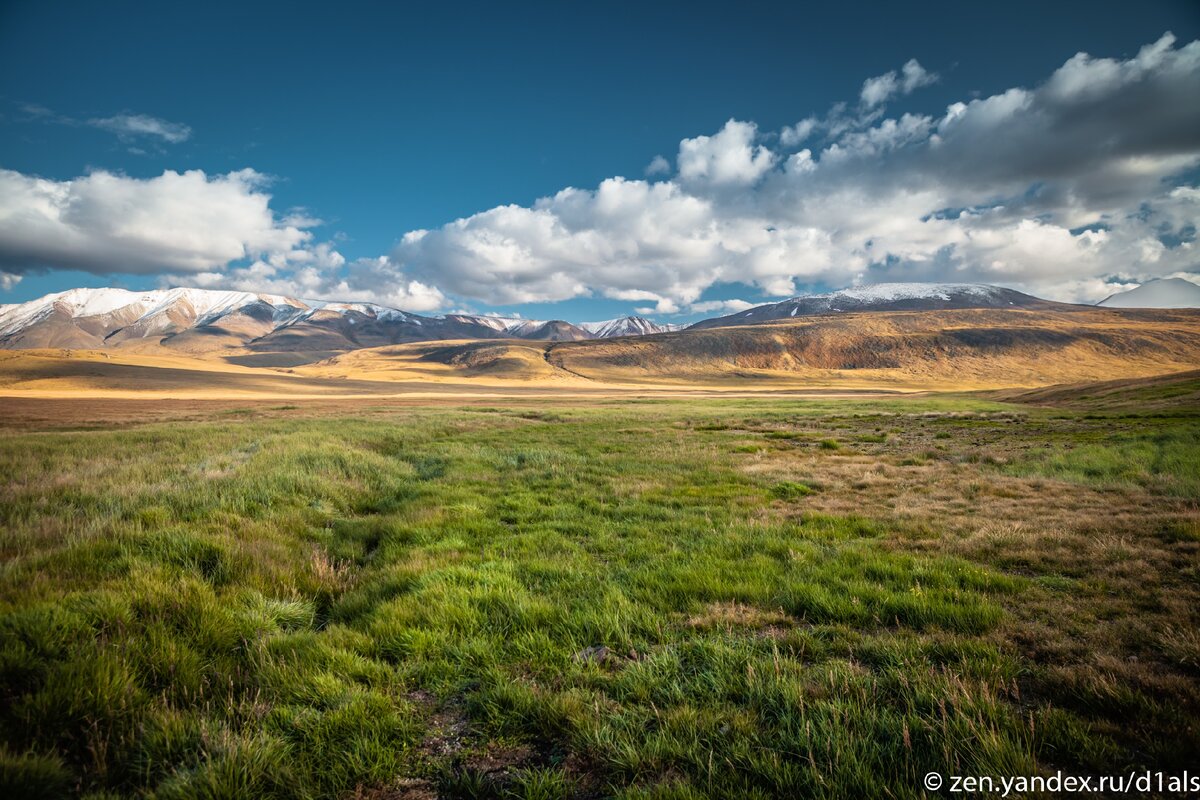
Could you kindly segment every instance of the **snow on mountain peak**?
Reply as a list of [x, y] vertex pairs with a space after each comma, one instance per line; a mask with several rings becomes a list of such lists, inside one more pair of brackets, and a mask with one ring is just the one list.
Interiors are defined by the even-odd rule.
[[954, 295], [984, 297], [996, 295], [999, 291], [997, 287], [981, 284], [941, 283], [881, 283], [848, 288], [823, 294], [803, 295], [790, 299], [794, 300], [809, 299], [850, 299], [870, 303], [883, 303], [901, 300], [932, 298], [948, 300]]
[[452, 316], [467, 320], [499, 332], [516, 335], [524, 331], [533, 330], [545, 324], [545, 320], [536, 320], [519, 317], [507, 317], [491, 314], [457, 314]]
[[598, 338], [609, 338], [623, 336], [644, 335], [677, 330], [680, 326], [658, 324], [639, 316], [627, 316], [604, 321], [579, 323], [578, 327]]
[[74, 319], [100, 316], [125, 311], [133, 321], [146, 320], [173, 309], [190, 310], [197, 324], [217, 318], [229, 312], [257, 302], [264, 302], [277, 308], [301, 310], [308, 307], [305, 303], [282, 296], [233, 291], [180, 288], [136, 292], [117, 288], [80, 288], [47, 295], [38, 299], [19, 304], [0, 305], [0, 336], [15, 333], [58, 311]]
[[979, 284], [950, 283], [883, 283], [848, 288], [822, 294], [800, 295], [783, 301], [761, 305], [729, 315], [695, 323], [692, 328], [708, 328], [755, 323], [814, 315], [879, 311], [924, 311], [975, 308], [1025, 308], [1042, 306], [1047, 302], [1008, 288]]
[[[421, 326], [423, 319], [457, 320], [483, 326], [499, 333], [516, 337], [537, 336], [548, 321], [495, 315], [451, 314], [440, 317], [424, 318], [398, 309], [367, 302], [344, 302], [321, 300], [301, 300], [279, 295], [241, 291], [188, 288], [184, 287], [136, 292], [117, 288], [81, 288], [48, 295], [22, 304], [0, 305], [0, 337], [14, 334], [57, 312], [73, 319], [119, 314], [122, 326], [138, 324], [145, 330], [161, 331], [178, 324], [179, 314], [197, 326], [211, 324], [227, 314], [256, 303], [264, 303], [274, 308], [276, 322], [287, 326], [311, 319], [321, 312], [342, 315], [359, 314], [386, 322], [406, 322]], [[639, 316], [628, 316], [575, 326], [598, 338], [649, 334], [679, 329], [683, 326], [658, 324]]]
[[1097, 306], [1119, 308], [1200, 308], [1200, 285], [1182, 278], [1167, 278], [1149, 281], [1131, 290], [1111, 295], [1098, 303]]

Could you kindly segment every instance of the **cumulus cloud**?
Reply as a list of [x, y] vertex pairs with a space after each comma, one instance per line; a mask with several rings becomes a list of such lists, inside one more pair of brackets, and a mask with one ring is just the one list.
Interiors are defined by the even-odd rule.
[[677, 159], [679, 180], [684, 183], [699, 186], [744, 186], [754, 183], [774, 166], [777, 156], [765, 146], [755, 144], [757, 126], [750, 122], [740, 122], [731, 118], [719, 132], [711, 136], [699, 136], [681, 141]]
[[746, 310], [757, 305], [740, 299], [729, 299], [727, 300], [721, 300], [705, 301], [694, 303], [689, 306], [688, 311], [692, 313], [710, 313], [719, 312], [723, 314], [735, 313]]
[[663, 155], [656, 155], [647, 166], [644, 173], [649, 176], [663, 175], [671, 173], [671, 164]]
[[142, 114], [121, 114], [109, 117], [89, 119], [87, 125], [114, 133], [125, 141], [141, 137], [147, 137], [174, 144], [186, 141], [192, 134], [191, 128], [185, 124], [172, 122]]
[[1116, 286], [1158, 275], [1196, 272], [1197, 188], [1187, 181], [1200, 156], [1200, 42], [1179, 46], [1169, 33], [1125, 61], [1077, 54], [1039, 85], [952, 104], [940, 113], [908, 113], [884, 118], [884, 103], [937, 79], [914, 59], [897, 71], [866, 81], [858, 111], [840, 103], [823, 117], [809, 117], [780, 133], [779, 148], [818, 143], [791, 154], [775, 150], [752, 122], [731, 120], [715, 133], [681, 141], [674, 175], [656, 182], [611, 178], [593, 190], [567, 188], [528, 207], [503, 206], [405, 237], [389, 257], [402, 274], [461, 296], [492, 303], [546, 302], [593, 294], [650, 303], [652, 311], [701, 307], [703, 293], [715, 284], [747, 283], [774, 297], [814, 284], [841, 286], [879, 280], [956, 280], [1000, 283], [1062, 299], [1097, 300]]
[[318, 247], [310, 262], [298, 267], [281, 267], [262, 261], [257, 261], [245, 267], [187, 275], [166, 275], [161, 282], [163, 286], [190, 285], [202, 288], [214, 288], [273, 293], [304, 299], [368, 302], [418, 312], [436, 311], [447, 307], [448, 299], [437, 287], [406, 278], [388, 258], [361, 259], [348, 263], [338, 254], [323, 245]]
[[218, 269], [238, 260], [261, 258], [277, 265], [304, 264], [317, 257], [312, 245], [311, 219], [277, 217], [271, 208], [264, 175], [247, 169], [213, 177], [198, 170], [181, 173], [170, 171], [146, 180], [103, 171], [67, 181], [48, 180], [0, 169], [0, 269], [17, 274], [34, 268], [71, 268], [97, 273], [197, 273]]
[[809, 117], [802, 120], [793, 126], [785, 126], [780, 133], [780, 144], [784, 147], [790, 148], [801, 144], [816, 132], [819, 126], [819, 122], [816, 117]]
[[101, 171], [69, 181], [53, 181], [0, 169], [0, 290], [9, 290], [30, 270], [65, 268], [98, 273], [158, 274], [162, 284], [272, 292], [304, 298], [372, 302], [420, 311], [445, 308], [448, 298], [432, 283], [408, 278], [390, 258], [361, 259], [348, 263], [331, 243], [315, 241], [311, 229], [322, 222], [301, 209], [281, 216], [272, 209], [267, 177], [248, 168], [222, 175], [169, 171], [147, 180]]

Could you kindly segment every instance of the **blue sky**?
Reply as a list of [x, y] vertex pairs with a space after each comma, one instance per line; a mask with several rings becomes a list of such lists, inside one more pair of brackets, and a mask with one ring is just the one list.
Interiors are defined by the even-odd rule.
[[[948, 275], [999, 282], [1083, 299], [1108, 287], [1159, 274], [1190, 274], [1198, 261], [1188, 253], [1171, 252], [1119, 275], [1121, 212], [1196, 183], [1191, 120], [1165, 116], [1132, 123], [1159, 126], [1172, 155], [1140, 197], [1100, 200], [1105, 191], [1090, 189], [1092, 200], [1033, 208], [1022, 218], [996, 222], [986, 236], [1054, 221], [1095, 262], [1090, 271], [1044, 274], [1014, 265], [998, 271], [963, 246], [960, 232], [920, 247], [916, 234], [871, 251], [891, 227], [885, 213], [928, 216], [910, 204], [880, 211], [878, 229], [836, 246], [821, 264], [798, 265], [793, 275], [770, 257], [805, 262], [829, 237], [850, 236], [843, 222], [783, 208], [790, 189], [767, 189], [775, 177], [767, 169], [718, 182], [711, 171], [684, 178], [680, 141], [710, 137], [695, 147], [711, 167], [730, 154], [760, 152], [782, 175], [790, 158], [803, 145], [825, 171], [824, 153], [844, 136], [878, 131], [907, 114], [931, 116], [920, 147], [950, 106], [1044, 84], [1078, 52], [1130, 64], [1169, 30], [1180, 55], [1200, 35], [1200, 6], [1195, 3], [639, 4], [583, 10], [575, 4], [58, 3], [9, 0], [0, 6], [0, 168], [17, 174], [5, 200], [14, 240], [6, 256], [0, 208], [0, 269], [11, 275], [0, 302], [16, 302], [77, 285], [151, 287], [166, 282], [333, 290], [424, 309], [517, 310], [527, 316], [593, 320], [648, 308], [663, 320], [713, 314], [712, 301], [751, 301], [866, 279], [946, 279]], [[206, 181], [245, 168], [257, 175], [237, 182], [236, 193], [268, 196], [273, 222], [245, 233], [246, 256], [222, 260], [227, 251], [216, 243], [191, 260], [178, 256], [209, 230], [168, 242], [174, 195], [153, 192], [130, 201], [121, 183], [81, 204], [89, 218], [121, 214], [121, 202], [159, 203], [146, 218], [168, 230], [150, 238], [168, 244], [160, 268], [152, 246], [131, 274], [125, 243], [101, 257], [113, 232], [77, 232], [87, 257], [35, 240], [18, 222], [37, 203], [28, 183], [38, 177], [59, 184], [99, 172], [126, 179], [135, 195], [165, 172], [203, 171]], [[653, 183], [678, 184], [686, 197], [719, 209], [691, 218], [698, 234], [679, 233], [680, 204], [628, 195], [629, 214], [600, 223], [561, 204], [542, 211], [569, 230], [560, 241], [531, 230], [540, 220], [477, 218], [469, 240], [455, 229], [397, 249], [407, 231], [431, 229], [509, 204], [525, 209], [569, 186], [592, 192], [611, 177], [646, 180], [646, 167], [659, 154], [670, 163]], [[971, 195], [962, 189], [983, 179], [970, 174], [952, 188], [931, 192], [926, 204], [965, 197], [962, 208], [993, 205], [1013, 193], [1004, 174]], [[1162, 206], [1176, 240], [1195, 237], [1193, 206]], [[719, 255], [697, 249], [693, 271], [684, 242], [722, 227]], [[778, 133], [810, 117], [819, 133], [784, 148]], [[508, 240], [540, 267], [516, 266], [486, 244]], [[845, 199], [874, 193], [852, 175], [824, 196]], [[886, 103], [870, 105], [864, 81], [892, 74]], [[1061, 178], [1048, 166], [1046, 179], [1013, 165], [1035, 194]], [[1189, 64], [1174, 64], [1167, 90], [1191, 88]], [[762, 242], [744, 231], [792, 231], [786, 242]], [[1110, 242], [1078, 237], [1091, 224], [1111, 229]], [[1110, 105], [1126, 98], [1136, 107], [1135, 86], [1113, 87]], [[924, 76], [907, 88], [904, 65], [915, 59]], [[882, 172], [903, 158], [863, 165], [858, 174]], [[1122, 247], [1145, 247], [1145, 234], [1130, 232]], [[968, 235], [975, 243], [987, 239], [974, 221]]]

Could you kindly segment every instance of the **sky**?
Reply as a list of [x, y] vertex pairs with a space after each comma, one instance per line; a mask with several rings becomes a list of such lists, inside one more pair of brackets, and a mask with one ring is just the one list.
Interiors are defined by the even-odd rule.
[[1200, 195], [1200, 2], [1178, 1], [984, 4], [798, 3], [635, 3], [583, 9], [582, 4], [155, 3], [0, 0], [0, 304], [81, 286], [237, 288], [321, 299], [371, 301], [421, 313], [469, 311], [586, 321], [638, 312], [666, 322], [690, 321], [793, 295], [885, 281], [984, 282], [1017, 288], [1051, 299], [1091, 302], [1154, 277], [1200, 278], [1200, 251], [1194, 247]]

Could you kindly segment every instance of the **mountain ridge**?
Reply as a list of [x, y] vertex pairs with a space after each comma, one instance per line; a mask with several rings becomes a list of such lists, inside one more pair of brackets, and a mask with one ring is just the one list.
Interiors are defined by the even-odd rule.
[[516, 339], [552, 342], [574, 342], [764, 324], [814, 317], [872, 312], [942, 312], [965, 309], [1052, 310], [1073, 312], [1098, 307], [1058, 303], [1006, 288], [982, 284], [938, 283], [883, 283], [795, 297], [687, 325], [661, 324], [636, 315], [583, 323], [460, 313], [426, 316], [374, 303], [301, 299], [270, 293], [202, 289], [185, 287], [138, 292], [112, 288], [67, 290], [20, 304], [0, 305], [0, 349], [66, 348], [87, 349], [163, 347], [193, 355], [236, 351], [258, 360], [271, 354], [306, 353], [316, 359], [351, 350], [426, 341]]
[[692, 330], [752, 324], [792, 318], [863, 311], [929, 311], [974, 308], [1047, 308], [1072, 306], [1045, 300], [1007, 288], [983, 284], [947, 283], [883, 283], [850, 288], [819, 294], [800, 295], [778, 302], [761, 305], [732, 314], [700, 321], [688, 327]]
[[662, 326], [640, 317], [628, 317], [582, 326], [559, 320], [535, 320], [466, 314], [425, 316], [373, 303], [299, 299], [277, 294], [182, 287], [138, 292], [112, 288], [66, 290], [20, 304], [0, 305], [0, 347], [22, 349], [49, 347], [98, 348], [153, 342], [190, 352], [243, 346], [258, 351], [275, 348], [333, 351], [425, 340], [516, 338], [552, 341], [569, 341], [662, 332], [678, 326]]

